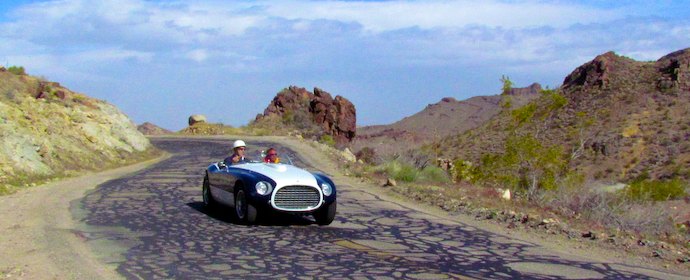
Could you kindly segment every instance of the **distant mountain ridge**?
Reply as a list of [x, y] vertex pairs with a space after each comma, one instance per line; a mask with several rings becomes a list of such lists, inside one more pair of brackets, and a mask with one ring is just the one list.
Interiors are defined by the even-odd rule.
[[[545, 145], [561, 145], [569, 156], [569, 165], [592, 178], [600, 180], [629, 180], [646, 173], [653, 178], [690, 177], [690, 105], [690, 59], [690, 49], [684, 49], [665, 56], [654, 62], [639, 62], [610, 52], [600, 55], [579, 67], [566, 77], [558, 93], [564, 97], [566, 102], [563, 107], [550, 110], [548, 101], [541, 97], [533, 101], [526, 107], [515, 106], [502, 112], [480, 127], [457, 135], [449, 136], [430, 145], [431, 150], [439, 151], [439, 156], [477, 162], [482, 155], [502, 153], [502, 144], [511, 133], [518, 135], [532, 135]], [[526, 121], [514, 130], [517, 113], [527, 114]]]
[[426, 144], [450, 135], [455, 135], [480, 126], [497, 114], [501, 108], [501, 102], [508, 97], [513, 104], [519, 106], [524, 104], [537, 97], [542, 88], [537, 82], [527, 87], [512, 89], [504, 95], [482, 96], [477, 96], [461, 101], [451, 97], [442, 98], [438, 103], [427, 105], [423, 110], [394, 123], [387, 125], [358, 127], [356, 140], [353, 144], [353, 150], [357, 151], [365, 147], [373, 148], [379, 156], [389, 156], [402, 153], [408, 149]]

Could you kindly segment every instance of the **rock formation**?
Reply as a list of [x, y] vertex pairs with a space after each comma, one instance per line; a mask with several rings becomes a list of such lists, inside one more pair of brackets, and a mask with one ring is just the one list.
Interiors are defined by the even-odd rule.
[[207, 119], [205, 115], [197, 114], [193, 115], [192, 115], [188, 118], [188, 122], [189, 126], [191, 126], [197, 123], [202, 123], [200, 122], [206, 123], [207, 121]]
[[37, 179], [76, 173], [81, 170], [96, 170], [128, 163], [134, 158], [143, 156], [152, 146], [146, 137], [139, 133], [129, 118], [112, 105], [66, 89], [59, 84], [27, 75], [19, 75], [6, 71], [0, 71], [0, 115], [2, 119], [0, 124], [0, 191], [9, 189], [8, 184], [20, 184], [33, 181]]
[[[281, 119], [290, 118], [290, 124], [299, 128], [307, 126], [304, 122], [308, 122], [315, 125], [321, 129], [323, 134], [332, 136], [338, 145], [344, 145], [352, 141], [356, 133], [356, 110], [354, 105], [348, 100], [341, 96], [332, 97], [330, 93], [316, 87], [313, 93], [308, 91], [304, 88], [300, 88], [295, 86], [291, 86], [276, 95], [264, 112], [256, 117], [257, 122], [272, 116], [277, 116]], [[307, 119], [302, 118], [306, 115]]]
[[154, 124], [149, 122], [146, 122], [136, 127], [138, 131], [145, 135], [161, 135], [170, 134], [173, 132], [172, 131], [162, 128]]

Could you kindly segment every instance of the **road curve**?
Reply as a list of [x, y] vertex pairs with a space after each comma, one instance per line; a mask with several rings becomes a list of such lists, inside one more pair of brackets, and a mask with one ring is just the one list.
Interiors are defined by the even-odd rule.
[[[170, 158], [135, 174], [104, 183], [88, 194], [80, 202], [76, 211], [86, 226], [78, 234], [108, 263], [117, 265], [117, 272], [129, 279], [177, 278], [182, 279], [243, 278], [408, 279], [460, 279], [464, 278], [493, 279], [687, 279], [687, 276], [669, 274], [658, 271], [553, 252], [539, 245], [486, 231], [465, 223], [439, 218], [384, 199], [352, 185], [338, 184], [338, 213], [333, 224], [324, 227], [316, 225], [310, 219], [286, 215], [266, 219], [256, 226], [238, 225], [230, 216], [230, 209], [209, 213], [202, 205], [200, 193], [203, 171], [208, 164], [226, 156], [229, 148], [227, 140], [170, 138], [151, 140], [156, 146], [173, 154]], [[249, 155], [274, 143], [248, 140]], [[310, 168], [305, 160], [295, 157], [295, 165]], [[278, 146], [280, 151], [293, 153], [286, 147]]]

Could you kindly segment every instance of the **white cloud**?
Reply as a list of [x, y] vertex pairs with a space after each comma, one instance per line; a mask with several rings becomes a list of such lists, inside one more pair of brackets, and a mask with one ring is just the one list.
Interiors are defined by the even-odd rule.
[[[292, 84], [303, 86], [320, 86], [326, 81], [343, 90], [338, 92], [388, 100], [392, 94], [405, 95], [426, 91], [426, 86], [434, 86], [434, 94], [453, 97], [452, 88], [462, 88], [463, 92], [491, 93], [477, 89], [496, 87], [501, 74], [523, 79], [541, 79], [559, 82], [573, 69], [596, 55], [610, 50], [641, 60], [654, 60], [669, 52], [690, 46], [690, 21], [683, 17], [638, 17], [644, 12], [627, 10], [632, 6], [614, 5], [608, 8], [557, 1], [441, 1], [231, 1], [209, 0], [205, 1], [79, 0], [58, 0], [26, 5], [12, 12], [10, 17], [0, 22], [0, 58], [11, 64], [26, 66], [28, 72], [46, 76], [61, 81], [66, 79], [76, 86], [87, 83], [90, 90], [107, 91], [108, 84], [119, 82], [128, 85], [121, 90], [156, 92], [135, 87], [147, 83], [158, 83], [157, 90], [177, 80], [178, 85], [159, 91], [181, 95], [188, 94], [200, 86], [178, 89], [190, 83], [182, 80], [196, 78], [209, 94], [219, 91], [248, 94], [253, 89], [280, 88]], [[477, 75], [494, 75], [480, 78], [496, 84], [485, 85], [477, 82]], [[347, 93], [353, 88], [364, 88], [375, 92]], [[428, 95], [428, 103], [436, 102], [437, 96]], [[257, 112], [251, 112], [240, 118], [244, 121]], [[235, 77], [235, 84], [226, 83], [229, 77]], [[105, 81], [103, 89], [99, 89], [99, 81]], [[409, 78], [404, 85], [399, 77]], [[426, 81], [418, 73], [425, 73]], [[415, 112], [398, 112], [407, 115]]]

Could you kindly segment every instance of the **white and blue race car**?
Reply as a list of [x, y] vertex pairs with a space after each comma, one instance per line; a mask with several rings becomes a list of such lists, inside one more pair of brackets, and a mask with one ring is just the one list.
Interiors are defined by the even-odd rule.
[[240, 222], [251, 224], [256, 223], [259, 215], [267, 215], [278, 212], [312, 215], [318, 225], [330, 225], [335, 218], [337, 205], [336, 198], [336, 186], [330, 178], [323, 174], [310, 172], [290, 164], [278, 163], [249, 162], [231, 165], [226, 165], [221, 162], [209, 165], [205, 172], [202, 191], [203, 202], [206, 207], [213, 208], [219, 204], [234, 208], [234, 214]]

